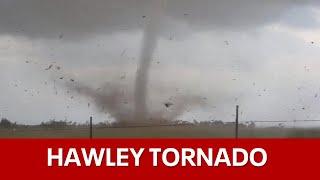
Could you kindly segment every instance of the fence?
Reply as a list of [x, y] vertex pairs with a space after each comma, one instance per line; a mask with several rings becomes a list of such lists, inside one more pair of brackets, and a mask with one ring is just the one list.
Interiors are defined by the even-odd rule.
[[[56, 135], [60, 133], [60, 137], [89, 137], [91, 140], [93, 137], [112, 137], [115, 135], [111, 133], [125, 133], [129, 131], [135, 133], [140, 131], [142, 135], [146, 131], [145, 137], [149, 137], [149, 132], [156, 129], [153, 128], [161, 127], [194, 127], [199, 126], [199, 128], [177, 128], [177, 131], [181, 131], [181, 129], [201, 129], [197, 131], [190, 131], [187, 133], [198, 133], [203, 129], [206, 131], [218, 131], [224, 135], [230, 137], [239, 138], [239, 134], [240, 135], [248, 134], [248, 131], [254, 131], [259, 128], [249, 128], [246, 129], [242, 127], [251, 127], [252, 123], [254, 127], [258, 123], [262, 124], [266, 124], [270, 123], [274, 124], [293, 123], [294, 128], [296, 123], [305, 123], [307, 122], [312, 123], [319, 122], [320, 125], [320, 120], [272, 120], [268, 121], [264, 120], [248, 121], [241, 121], [239, 118], [239, 107], [237, 104], [235, 111], [235, 120], [227, 122], [225, 121], [214, 121], [194, 123], [186, 123], [184, 122], [180, 123], [174, 122], [176, 123], [151, 124], [125, 125], [117, 125], [93, 124], [93, 117], [89, 117], [89, 124], [85, 125], [73, 125], [62, 127], [44, 127], [40, 125], [32, 126], [23, 125], [19, 128], [11, 128], [11, 130], [5, 130], [5, 128], [0, 129], [0, 137], [12, 135], [14, 137], [56, 137]], [[160, 128], [164, 132], [168, 129], [173, 132], [176, 128]], [[319, 130], [313, 137], [320, 137], [320, 127]], [[268, 134], [273, 133], [270, 127]], [[204, 134], [203, 137], [207, 137], [208, 134]], [[224, 130], [219, 131], [219, 129], [225, 129]], [[197, 137], [201, 137], [200, 133]]]
[[[320, 124], [320, 120], [272, 120], [268, 121], [264, 120], [248, 121], [240, 121], [239, 118], [239, 104], [238, 106], [237, 104], [236, 109], [235, 121], [224, 121], [224, 123], [234, 124], [234, 136], [236, 139], [239, 138], [239, 126], [244, 123], [244, 124], [257, 123], [291, 123], [308, 122], [319, 122]], [[106, 128], [140, 128], [159, 127], [170, 127], [185, 126], [189, 126], [192, 124], [152, 124], [148, 125], [139, 125], [121, 126], [111, 126]], [[90, 117], [90, 136], [89, 136], [92, 140], [93, 132], [92, 117]]]

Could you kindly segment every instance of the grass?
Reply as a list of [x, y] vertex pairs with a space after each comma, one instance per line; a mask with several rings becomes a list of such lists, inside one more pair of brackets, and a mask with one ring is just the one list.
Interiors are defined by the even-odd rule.
[[[172, 127], [146, 127], [124, 128], [99, 128], [95, 127], [93, 130], [93, 137], [96, 138], [234, 138], [234, 128], [230, 127], [221, 127], [199, 126], [174, 126]], [[31, 127], [21, 127], [10, 129], [0, 128], [0, 138], [89, 138], [89, 128], [81, 127], [74, 127], [55, 129], [29, 126]], [[239, 130], [239, 137], [246, 138], [282, 138], [286, 137], [293, 138], [320, 138], [320, 128], [311, 129], [311, 128], [303, 129], [305, 128], [282, 128], [278, 127], [262, 128], [257, 128], [241, 127]]]

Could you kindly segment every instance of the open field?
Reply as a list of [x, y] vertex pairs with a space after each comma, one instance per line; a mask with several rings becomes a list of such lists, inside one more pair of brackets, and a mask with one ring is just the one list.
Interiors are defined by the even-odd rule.
[[[137, 127], [121, 128], [93, 127], [93, 138], [132, 138], [136, 137], [147, 138], [234, 138], [234, 128], [228, 127], [219, 127], [197, 126], [174, 126], [170, 127]], [[60, 129], [51, 128], [35, 127], [32, 126], [28, 127], [6, 128], [0, 128], [0, 138], [89, 138], [89, 127], [76, 127], [58, 128]], [[313, 137], [315, 138], [320, 137], [320, 128], [313, 129], [309, 128], [305, 129], [301, 128], [282, 128], [278, 127], [262, 128], [258, 128], [240, 127], [239, 132], [239, 137], [246, 138], [264, 138], [275, 137], [306, 138]]]

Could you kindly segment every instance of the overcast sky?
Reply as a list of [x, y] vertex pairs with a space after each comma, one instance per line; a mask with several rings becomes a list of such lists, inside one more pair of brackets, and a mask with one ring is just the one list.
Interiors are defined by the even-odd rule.
[[[235, 105], [240, 104], [240, 120], [275, 120], [320, 119], [320, 3], [316, 1], [285, 0], [281, 1], [271, 0], [267, 1], [245, 0], [170, 0], [161, 2], [164, 16], [159, 27], [159, 39], [150, 70], [149, 86], [150, 106], [167, 110], [163, 103], [178, 95], [203, 97], [205, 103], [200, 106], [186, 108], [186, 113], [178, 118], [185, 120], [219, 120], [230, 121], [234, 120]], [[152, 13], [152, 0], [40, 0], [0, 0], [0, 115], [18, 123], [33, 124], [52, 119], [85, 122], [91, 114], [97, 122], [113, 119], [99, 110], [91, 98], [86, 97], [68, 88], [65, 83], [83, 84], [96, 89], [110, 83], [120, 83], [129, 94], [132, 90], [139, 57], [144, 28]]]

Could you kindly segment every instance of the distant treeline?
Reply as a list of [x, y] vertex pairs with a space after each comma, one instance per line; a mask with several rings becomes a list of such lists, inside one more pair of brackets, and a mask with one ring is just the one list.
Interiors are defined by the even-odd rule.
[[17, 126], [17, 124], [12, 122], [5, 118], [2, 118], [0, 122], [0, 128], [13, 128]]
[[[136, 124], [132, 123], [116, 122], [101, 122], [92, 125], [96, 128], [113, 127], [133, 127], [137, 126], [138, 127], [143, 126], [141, 127], [166, 126], [200, 126], [223, 127], [228, 127], [233, 126], [236, 124], [233, 122], [225, 122], [216, 120], [206, 121], [195, 121], [191, 122], [187, 121], [178, 120], [174, 121], [163, 121], [159, 123], [145, 123]], [[83, 123], [77, 123], [72, 121], [60, 120], [51, 120], [44, 122], [42, 122], [38, 125], [31, 125], [17, 124], [16, 122], [12, 122], [6, 118], [2, 118], [0, 122], [0, 128], [7, 128], [5, 129], [13, 128], [26, 127], [24, 128], [31, 127], [37, 127], [49, 129], [57, 129], [70, 128], [83, 127], [87, 127], [89, 126], [89, 122]], [[248, 127], [252, 128], [256, 126], [254, 122], [250, 122], [250, 123], [243, 124], [239, 124], [240, 127]]]

